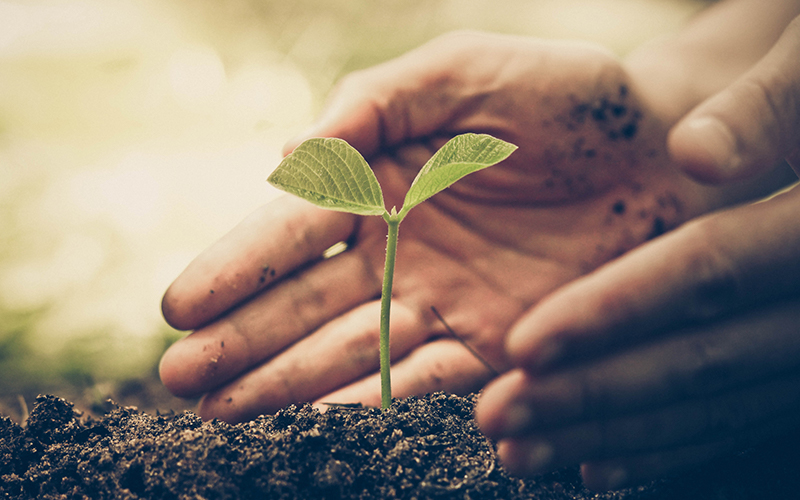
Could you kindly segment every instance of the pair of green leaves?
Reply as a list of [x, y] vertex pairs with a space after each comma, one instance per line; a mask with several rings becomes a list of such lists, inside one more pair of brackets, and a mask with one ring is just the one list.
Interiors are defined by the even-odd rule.
[[488, 135], [462, 134], [447, 142], [422, 168], [410, 186], [400, 213], [385, 210], [382, 191], [376, 177], [363, 157], [348, 143], [340, 139], [313, 138], [304, 142], [285, 158], [268, 178], [269, 182], [280, 189], [296, 195], [324, 208], [362, 215], [382, 215], [388, 226], [386, 259], [381, 297], [380, 350], [381, 406], [385, 410], [391, 403], [389, 333], [392, 286], [399, 225], [409, 210], [469, 174], [500, 162], [516, 150], [515, 146]]
[[[362, 215], [389, 215], [385, 207], [382, 191], [377, 179], [368, 164], [358, 151], [343, 140], [334, 138], [313, 138], [304, 142], [282, 161], [268, 179], [271, 184], [283, 190], [296, 195], [324, 208]], [[408, 190], [398, 218], [402, 220], [409, 210], [469, 174], [498, 163], [510, 155], [518, 147], [488, 135], [468, 133], [456, 136], [439, 149], [421, 169]]]

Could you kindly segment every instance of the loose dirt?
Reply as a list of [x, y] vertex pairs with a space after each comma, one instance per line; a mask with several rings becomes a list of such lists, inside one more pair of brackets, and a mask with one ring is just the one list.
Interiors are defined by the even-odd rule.
[[760, 448], [740, 453], [680, 477], [662, 480], [640, 487], [597, 495], [583, 488], [577, 469], [571, 468], [524, 480], [508, 476], [496, 459], [493, 444], [480, 433], [471, 416], [476, 397], [463, 398], [439, 393], [423, 397], [396, 401], [390, 410], [334, 407], [322, 414], [309, 405], [287, 407], [275, 414], [237, 425], [202, 420], [192, 412], [148, 414], [131, 407], [114, 406], [101, 417], [82, 417], [71, 402], [52, 396], [39, 396], [23, 427], [7, 417], [0, 417], [0, 499], [234, 499], [239, 498], [302, 499], [542, 499], [633, 499], [708, 500], [781, 499], [798, 498], [798, 437], [783, 438]]

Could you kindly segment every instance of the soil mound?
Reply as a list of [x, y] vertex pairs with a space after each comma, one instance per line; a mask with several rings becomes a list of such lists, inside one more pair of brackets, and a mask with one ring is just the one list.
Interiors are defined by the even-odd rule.
[[229, 499], [244, 498], [330, 499], [453, 498], [476, 499], [731, 499], [798, 498], [798, 437], [734, 456], [686, 476], [656, 482], [642, 487], [598, 495], [583, 488], [577, 469], [568, 469], [526, 480], [510, 477], [497, 462], [492, 444], [477, 428], [471, 416], [476, 397], [463, 398], [441, 393], [396, 401], [391, 409], [335, 407], [322, 414], [308, 405], [287, 407], [274, 415], [233, 426], [216, 420], [204, 422], [192, 412], [149, 415], [131, 407], [115, 407], [101, 418], [81, 418], [71, 402], [52, 396], [39, 396], [24, 427], [5, 417], [0, 417], [0, 498], [11, 499], [89, 498], [94, 499]]

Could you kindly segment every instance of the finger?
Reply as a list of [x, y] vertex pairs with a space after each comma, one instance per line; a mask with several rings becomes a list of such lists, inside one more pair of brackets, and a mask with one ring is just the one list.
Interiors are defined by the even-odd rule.
[[[441, 391], [463, 395], [478, 391], [491, 379], [493, 373], [461, 343], [448, 339], [439, 339], [419, 346], [406, 356], [393, 363], [391, 371], [392, 383], [392, 396], [399, 399]], [[371, 406], [379, 406], [381, 402], [379, 373], [375, 373], [352, 384], [319, 398], [316, 404], [324, 406], [324, 403], [360, 403]]]
[[163, 314], [168, 323], [178, 329], [185, 330], [196, 328], [208, 322], [247, 298], [259, 292], [305, 263], [319, 258], [325, 250], [337, 242], [347, 240], [354, 230], [357, 221], [352, 215], [320, 209], [295, 197], [283, 196], [252, 214], [216, 243], [199, 255], [168, 288], [162, 302]]
[[601, 419], [500, 441], [499, 453], [505, 464], [515, 472], [531, 475], [582, 462], [611, 459], [665, 449], [671, 449], [716, 441], [760, 427], [776, 419], [795, 414], [800, 406], [800, 373], [794, 373], [787, 376], [713, 397], [688, 401], [655, 410], [609, 419]]
[[716, 441], [602, 461], [592, 461], [582, 464], [581, 471], [585, 485], [590, 489], [602, 491], [640, 484], [666, 476], [685, 472], [716, 459], [735, 452], [741, 451], [796, 428], [796, 414], [781, 416], [762, 425]]
[[800, 146], [800, 43], [800, 16], [790, 24], [774, 47], [760, 62], [733, 84], [701, 104], [675, 126], [669, 135], [668, 146], [672, 157], [686, 172], [702, 181], [721, 182], [744, 178], [767, 170]]
[[208, 392], [274, 355], [330, 320], [374, 297], [380, 292], [380, 281], [368, 260], [359, 249], [353, 249], [316, 265], [284, 281], [277, 287], [265, 292], [223, 318], [200, 329], [173, 344], [162, 357], [160, 371], [162, 381], [173, 394], [186, 397]]
[[766, 202], [741, 207], [695, 220], [674, 231], [639, 248], [558, 290], [540, 302], [512, 328], [507, 340], [506, 348], [515, 365], [534, 372], [549, 370], [568, 358], [577, 359], [600, 355], [610, 349], [670, 328], [712, 318], [800, 292], [800, 263], [795, 254], [800, 245], [800, 226], [795, 222], [800, 200], [800, 189], [793, 189]]
[[485, 433], [494, 438], [517, 436], [568, 424], [618, 418], [632, 412], [661, 407], [697, 398], [706, 397], [795, 371], [800, 367], [800, 342], [796, 326], [800, 320], [800, 299], [790, 301], [708, 326], [697, 327], [649, 344], [638, 346], [597, 361], [538, 376], [517, 370], [499, 378], [484, 390], [476, 409], [476, 419]]
[[[249, 419], [263, 413], [273, 413], [288, 404], [314, 400], [354, 380], [360, 379], [376, 371], [379, 364], [378, 354], [380, 305], [379, 301], [371, 301], [354, 309], [326, 324], [313, 333], [294, 344], [270, 360], [203, 398], [198, 411], [203, 418], [218, 418], [230, 422], [237, 422]], [[393, 354], [401, 356], [425, 340], [427, 330], [419, 314], [400, 303], [395, 303], [391, 320], [393, 339]]]
[[[483, 95], [476, 87], [484, 83], [480, 78], [467, 78], [463, 69], [475, 50], [485, 49], [487, 36], [479, 34], [462, 32], [443, 36], [386, 63], [350, 74], [338, 83], [320, 117], [310, 128], [288, 142], [284, 149], [286, 155], [304, 140], [313, 137], [339, 137], [348, 141], [365, 156], [371, 156], [383, 147], [394, 146], [409, 139], [425, 137], [437, 132], [446, 132], [446, 126], [460, 110], [471, 105]], [[494, 76], [497, 72], [488, 67], [485, 74]], [[499, 67], [504, 61], [492, 60]]]

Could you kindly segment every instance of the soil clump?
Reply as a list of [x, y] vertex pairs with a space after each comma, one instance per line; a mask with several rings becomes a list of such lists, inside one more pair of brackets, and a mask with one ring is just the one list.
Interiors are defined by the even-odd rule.
[[385, 412], [372, 408], [333, 407], [322, 414], [309, 405], [290, 405], [276, 414], [233, 426], [217, 420], [204, 422], [191, 411], [152, 415], [130, 407], [114, 406], [100, 417], [82, 417], [71, 402], [54, 396], [40, 396], [23, 426], [6, 417], [0, 417], [0, 499], [232, 499], [243, 498], [320, 499], [520, 499], [559, 500], [592, 499], [621, 500], [700, 499], [729, 500], [798, 498], [798, 436], [791, 436], [729, 457], [680, 477], [657, 481], [644, 486], [600, 494], [586, 490], [575, 467], [528, 479], [511, 478], [497, 461], [493, 444], [479, 431], [472, 417], [475, 396], [465, 398], [440, 393], [397, 401]]

